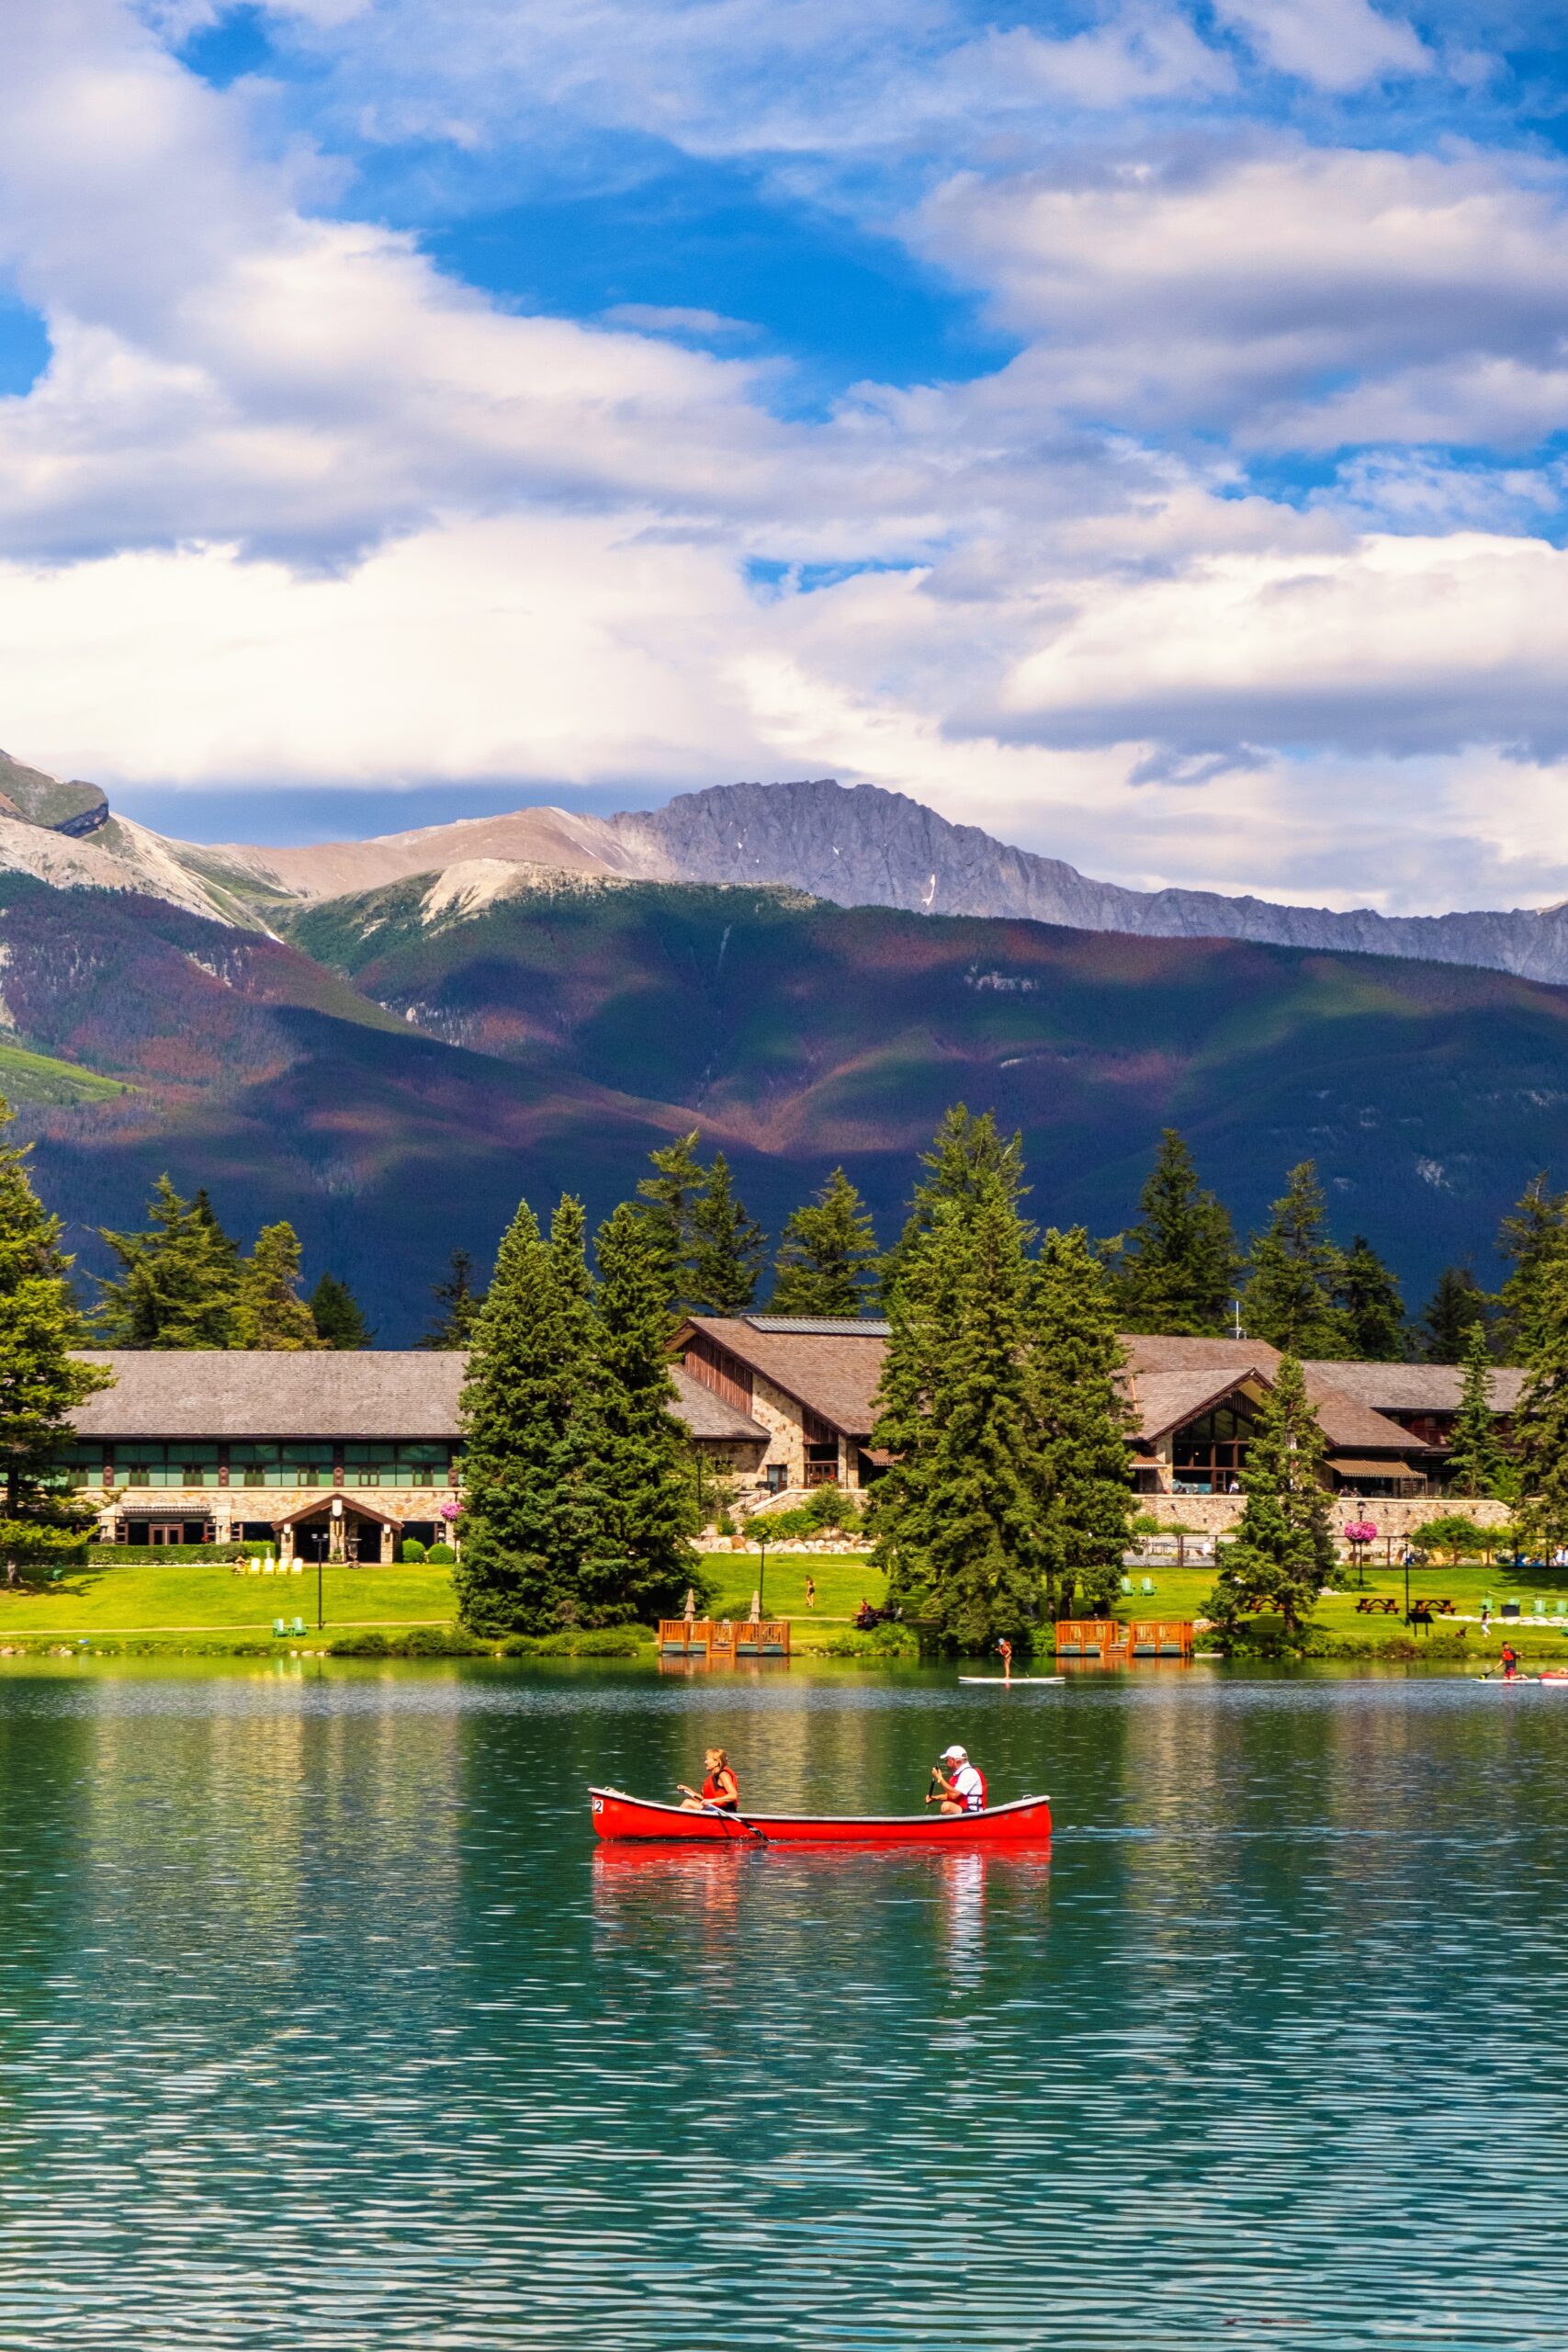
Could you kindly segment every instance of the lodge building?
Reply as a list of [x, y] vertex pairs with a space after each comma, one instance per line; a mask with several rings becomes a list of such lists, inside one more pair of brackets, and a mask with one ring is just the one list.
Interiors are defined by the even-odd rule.
[[[833, 1481], [850, 1488], [867, 1485], [886, 1464], [870, 1443], [888, 1325], [873, 1317], [852, 1322], [755, 1314], [739, 1317], [689, 1317], [678, 1334], [677, 1348], [685, 1374], [766, 1433], [752, 1473], [754, 1483], [778, 1493]], [[1126, 1336], [1125, 1387], [1134, 1424], [1130, 1464], [1134, 1489], [1148, 1495], [1224, 1496], [1236, 1487], [1259, 1407], [1278, 1368], [1279, 1351], [1258, 1340]], [[1308, 1362], [1303, 1376], [1326, 1441], [1326, 1470], [1335, 1490], [1371, 1497], [1416, 1498], [1438, 1491], [1463, 1374], [1458, 1366]], [[1524, 1376], [1517, 1368], [1497, 1367], [1493, 1377], [1492, 1404], [1505, 1438]]]
[[[439, 1541], [457, 1517], [461, 1487], [459, 1396], [466, 1360], [458, 1351], [118, 1351], [92, 1354], [116, 1379], [78, 1408], [64, 1466], [73, 1487], [102, 1496], [99, 1532], [104, 1541], [136, 1544], [276, 1542], [282, 1555], [389, 1561], [401, 1540]], [[871, 1442], [888, 1327], [884, 1321], [752, 1316], [687, 1317], [677, 1335], [673, 1410], [706, 1464], [754, 1496], [798, 1493], [829, 1482], [863, 1489], [887, 1465]], [[1277, 1351], [1257, 1340], [1134, 1336], [1125, 1340], [1132, 1484], [1145, 1496], [1223, 1497], [1235, 1490], [1258, 1410], [1280, 1363]], [[1304, 1366], [1307, 1389], [1325, 1433], [1328, 1482], [1340, 1493], [1412, 1498], [1438, 1492], [1462, 1378], [1455, 1366], [1321, 1363]], [[1495, 1371], [1492, 1403], [1505, 1438], [1524, 1375], [1505, 1366]]]

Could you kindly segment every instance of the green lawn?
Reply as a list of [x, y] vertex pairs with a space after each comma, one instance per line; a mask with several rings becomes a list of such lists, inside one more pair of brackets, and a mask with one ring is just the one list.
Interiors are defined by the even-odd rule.
[[[767, 1613], [806, 1622], [815, 1618], [843, 1623], [853, 1617], [863, 1597], [880, 1606], [886, 1591], [885, 1572], [860, 1555], [776, 1554], [769, 1547], [761, 1598]], [[717, 1588], [718, 1598], [712, 1612], [716, 1616], [743, 1617], [749, 1614], [752, 1592], [758, 1587], [761, 1561], [758, 1554], [705, 1555], [704, 1567]], [[804, 1588], [809, 1575], [817, 1584], [815, 1611], [807, 1611]]]
[[[1494, 1605], [1494, 1627], [1488, 1642], [1494, 1649], [1501, 1637], [1495, 1628], [1495, 1607], [1504, 1600], [1520, 1600], [1528, 1609], [1538, 1596], [1552, 1609], [1559, 1600], [1568, 1600], [1568, 1570], [1516, 1569], [1467, 1561], [1457, 1567], [1431, 1564], [1411, 1570], [1410, 1598], [1452, 1598], [1457, 1615], [1478, 1617], [1482, 1597], [1490, 1596]], [[1334, 1597], [1320, 1601], [1313, 1615], [1314, 1624], [1334, 1634], [1376, 1637], [1404, 1633], [1404, 1580], [1402, 1571], [1369, 1563], [1364, 1597], [1395, 1600], [1398, 1613], [1358, 1614], [1356, 1604], [1364, 1593], [1346, 1566], [1338, 1572], [1345, 1581]], [[1135, 1593], [1119, 1600], [1117, 1614], [1197, 1618], [1213, 1584], [1213, 1569], [1204, 1566], [1181, 1570], [1162, 1567], [1132, 1572]], [[1153, 1597], [1145, 1597], [1137, 1589], [1145, 1572], [1156, 1589]], [[1466, 1639], [1474, 1646], [1481, 1642], [1480, 1625], [1472, 1623]], [[1559, 1637], [1530, 1627], [1538, 1644]], [[1562, 1643], [1568, 1657], [1568, 1636]]]
[[[221, 1631], [269, 1633], [275, 1617], [302, 1616], [312, 1630], [316, 1624], [317, 1584], [313, 1566], [298, 1575], [235, 1576], [226, 1563], [161, 1563], [153, 1554], [147, 1564], [109, 1564], [68, 1576], [50, 1589], [0, 1593], [0, 1637], [52, 1634]], [[324, 1615], [328, 1628], [446, 1623], [456, 1615], [449, 1570], [437, 1566], [348, 1567], [328, 1564], [323, 1576]]]

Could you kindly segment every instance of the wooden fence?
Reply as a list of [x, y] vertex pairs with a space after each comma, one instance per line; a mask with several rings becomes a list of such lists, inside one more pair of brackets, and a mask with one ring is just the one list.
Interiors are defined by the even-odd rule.
[[729, 1663], [758, 1658], [788, 1658], [790, 1655], [790, 1625], [788, 1621], [679, 1620], [660, 1621], [659, 1645], [660, 1657], [701, 1657], [712, 1661]]
[[1194, 1629], [1191, 1621], [1136, 1621], [1128, 1624], [1111, 1619], [1060, 1621], [1055, 1624], [1056, 1657], [1126, 1664], [1136, 1659], [1189, 1659], [1192, 1655]]

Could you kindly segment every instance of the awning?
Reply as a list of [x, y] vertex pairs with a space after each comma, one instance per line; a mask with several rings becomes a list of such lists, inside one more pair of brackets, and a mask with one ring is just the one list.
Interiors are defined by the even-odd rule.
[[1348, 1479], [1373, 1478], [1382, 1480], [1397, 1479], [1416, 1480], [1420, 1475], [1407, 1462], [1393, 1459], [1349, 1458], [1335, 1456], [1329, 1458], [1329, 1465], [1337, 1476]]

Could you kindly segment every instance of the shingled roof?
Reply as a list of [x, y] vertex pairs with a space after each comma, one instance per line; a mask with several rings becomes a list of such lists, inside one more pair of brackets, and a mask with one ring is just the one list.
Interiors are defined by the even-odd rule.
[[[1309, 1376], [1320, 1377], [1361, 1404], [1382, 1413], [1454, 1413], [1459, 1409], [1464, 1368], [1457, 1365], [1336, 1362], [1310, 1363], [1303, 1367]], [[1527, 1374], [1518, 1367], [1499, 1365], [1493, 1370], [1489, 1399], [1495, 1412], [1509, 1412], [1517, 1408]]]
[[845, 1434], [856, 1438], [868, 1437], [874, 1421], [874, 1403], [886, 1347], [886, 1324], [852, 1325], [802, 1331], [781, 1330], [766, 1317], [757, 1319], [692, 1316], [683, 1328], [701, 1334]]
[[[86, 1399], [72, 1417], [78, 1432], [88, 1438], [457, 1440], [458, 1399], [467, 1363], [466, 1352], [443, 1351], [93, 1351], [86, 1360], [112, 1369], [116, 1385]], [[674, 1411], [695, 1438], [765, 1442], [767, 1431], [676, 1365]]]

